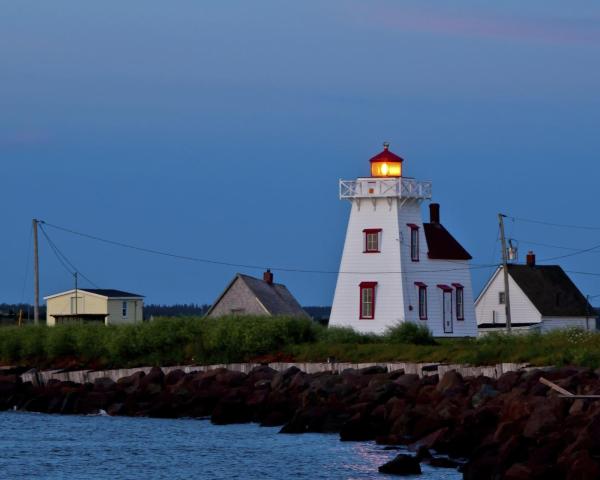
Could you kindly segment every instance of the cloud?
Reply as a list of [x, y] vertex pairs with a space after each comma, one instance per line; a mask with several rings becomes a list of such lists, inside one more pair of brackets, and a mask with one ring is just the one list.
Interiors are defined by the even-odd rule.
[[36, 130], [15, 130], [17, 131], [0, 133], [0, 147], [7, 148], [47, 145], [51, 140], [50, 133]]
[[581, 18], [551, 17], [541, 14], [535, 18], [517, 15], [486, 13], [480, 11], [458, 12], [441, 9], [406, 7], [386, 7], [385, 10], [368, 8], [364, 5], [354, 4], [359, 11], [352, 12], [371, 25], [409, 32], [428, 33], [453, 36], [496, 39], [521, 42], [525, 41], [558, 44], [584, 44], [596, 46], [600, 43], [600, 18]]

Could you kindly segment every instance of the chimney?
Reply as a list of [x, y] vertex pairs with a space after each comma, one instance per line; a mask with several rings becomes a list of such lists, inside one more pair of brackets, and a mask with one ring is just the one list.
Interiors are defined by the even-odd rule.
[[535, 254], [532, 252], [534, 251], [529, 251], [527, 255], [526, 256], [526, 262], [527, 266], [531, 267], [535, 267], [536, 259]]
[[263, 281], [270, 285], [274, 284], [273, 283], [273, 273], [269, 270], [271, 269], [267, 269], [263, 274]]
[[430, 223], [434, 223], [439, 224], [440, 222], [440, 204], [436, 203], [432, 203], [429, 205], [430, 211]]

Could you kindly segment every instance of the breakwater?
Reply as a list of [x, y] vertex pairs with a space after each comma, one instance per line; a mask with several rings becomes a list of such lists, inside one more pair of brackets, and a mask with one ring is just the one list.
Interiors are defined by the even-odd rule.
[[[214, 424], [257, 422], [265, 426], [281, 426], [281, 433], [336, 432], [343, 441], [375, 440], [387, 446], [407, 445], [416, 452], [414, 457], [400, 456], [395, 464], [387, 467], [399, 473], [415, 472], [424, 461], [447, 469], [460, 466], [452, 459], [467, 459], [461, 467], [465, 479], [574, 479], [600, 478], [600, 401], [562, 398], [539, 381], [542, 376], [577, 394], [600, 394], [600, 379], [595, 371], [581, 368], [553, 368], [510, 371], [495, 378], [484, 376], [464, 376], [455, 370], [421, 375], [374, 365], [363, 368], [307, 373], [294, 366], [279, 371], [263, 364], [245, 372], [221, 368], [186, 373], [183, 369], [174, 368], [166, 373], [158, 367], [117, 378], [100, 377], [86, 383], [50, 379], [37, 385], [16, 374], [0, 375], [0, 408], [63, 414], [89, 414], [103, 410], [111, 415], [142, 416], [168, 418], [209, 417]], [[430, 458], [431, 451], [448, 455], [446, 459]]]

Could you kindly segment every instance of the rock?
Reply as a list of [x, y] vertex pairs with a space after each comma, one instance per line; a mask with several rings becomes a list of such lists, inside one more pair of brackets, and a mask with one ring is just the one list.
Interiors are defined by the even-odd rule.
[[115, 387], [116, 383], [116, 382], [111, 379], [106, 377], [101, 377], [103, 378], [99, 378], [94, 381], [94, 390], [101, 391], [106, 391], [111, 390]]
[[237, 387], [241, 385], [245, 382], [248, 377], [247, 375], [241, 372], [231, 371], [227, 371], [218, 373], [215, 378], [216, 382], [229, 387]]
[[416, 459], [420, 462], [424, 461], [425, 460], [429, 460], [433, 458], [429, 450], [426, 446], [422, 445], [418, 448], [418, 449], [416, 453]]
[[387, 367], [379, 366], [375, 365], [373, 366], [365, 367], [361, 369], [358, 370], [358, 373], [362, 375], [368, 375], [383, 374], [388, 372], [388, 371]]
[[174, 369], [176, 370], [172, 370], [165, 376], [164, 381], [165, 385], [171, 386], [176, 384], [186, 377], [186, 375], [184, 371], [180, 369]]
[[569, 466], [566, 477], [567, 480], [581, 480], [596, 479], [600, 478], [600, 465], [597, 460], [593, 459], [587, 451], [581, 451], [571, 457]]
[[462, 465], [456, 461], [449, 458], [443, 457], [434, 457], [426, 461], [430, 466], [437, 468], [457, 469]]
[[[556, 427], [558, 422], [561, 408], [561, 405], [557, 405], [556, 401], [552, 401], [548, 400], [538, 403], [532, 412], [526, 423], [523, 431], [523, 435], [528, 438], [536, 438]], [[555, 397], [559, 402], [562, 401]]]
[[288, 385], [291, 380], [291, 378], [295, 376], [301, 370], [294, 366], [293, 366], [288, 368], [282, 372], [278, 372], [272, 379], [271, 386], [274, 390]]
[[340, 432], [340, 440], [345, 441], [364, 441], [373, 440], [381, 433], [380, 428], [371, 421], [365, 418], [359, 418], [352, 419], [345, 423], [343, 425]]
[[464, 393], [466, 390], [466, 386], [463, 377], [459, 373], [454, 370], [450, 370], [444, 375], [436, 387], [437, 391], [445, 395], [458, 395]]
[[380, 473], [384, 473], [398, 475], [410, 475], [421, 474], [421, 470], [420, 465], [416, 458], [409, 455], [400, 454], [394, 458], [394, 459], [379, 467], [378, 470]]
[[476, 408], [477, 407], [484, 403], [487, 399], [496, 397], [500, 392], [494, 388], [491, 384], [484, 383], [477, 392], [473, 396], [471, 399], [471, 405]]
[[520, 379], [522, 373], [515, 371], [507, 372], [500, 376], [496, 382], [496, 387], [500, 393], [506, 393], [512, 390], [516, 386]]
[[504, 480], [530, 480], [532, 477], [532, 470], [528, 466], [521, 464], [514, 464], [505, 472], [504, 476]]

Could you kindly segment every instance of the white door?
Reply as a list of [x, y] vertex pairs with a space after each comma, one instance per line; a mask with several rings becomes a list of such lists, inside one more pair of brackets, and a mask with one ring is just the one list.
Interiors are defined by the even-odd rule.
[[452, 305], [452, 292], [444, 290], [443, 293], [443, 315], [444, 333], [453, 333]]

